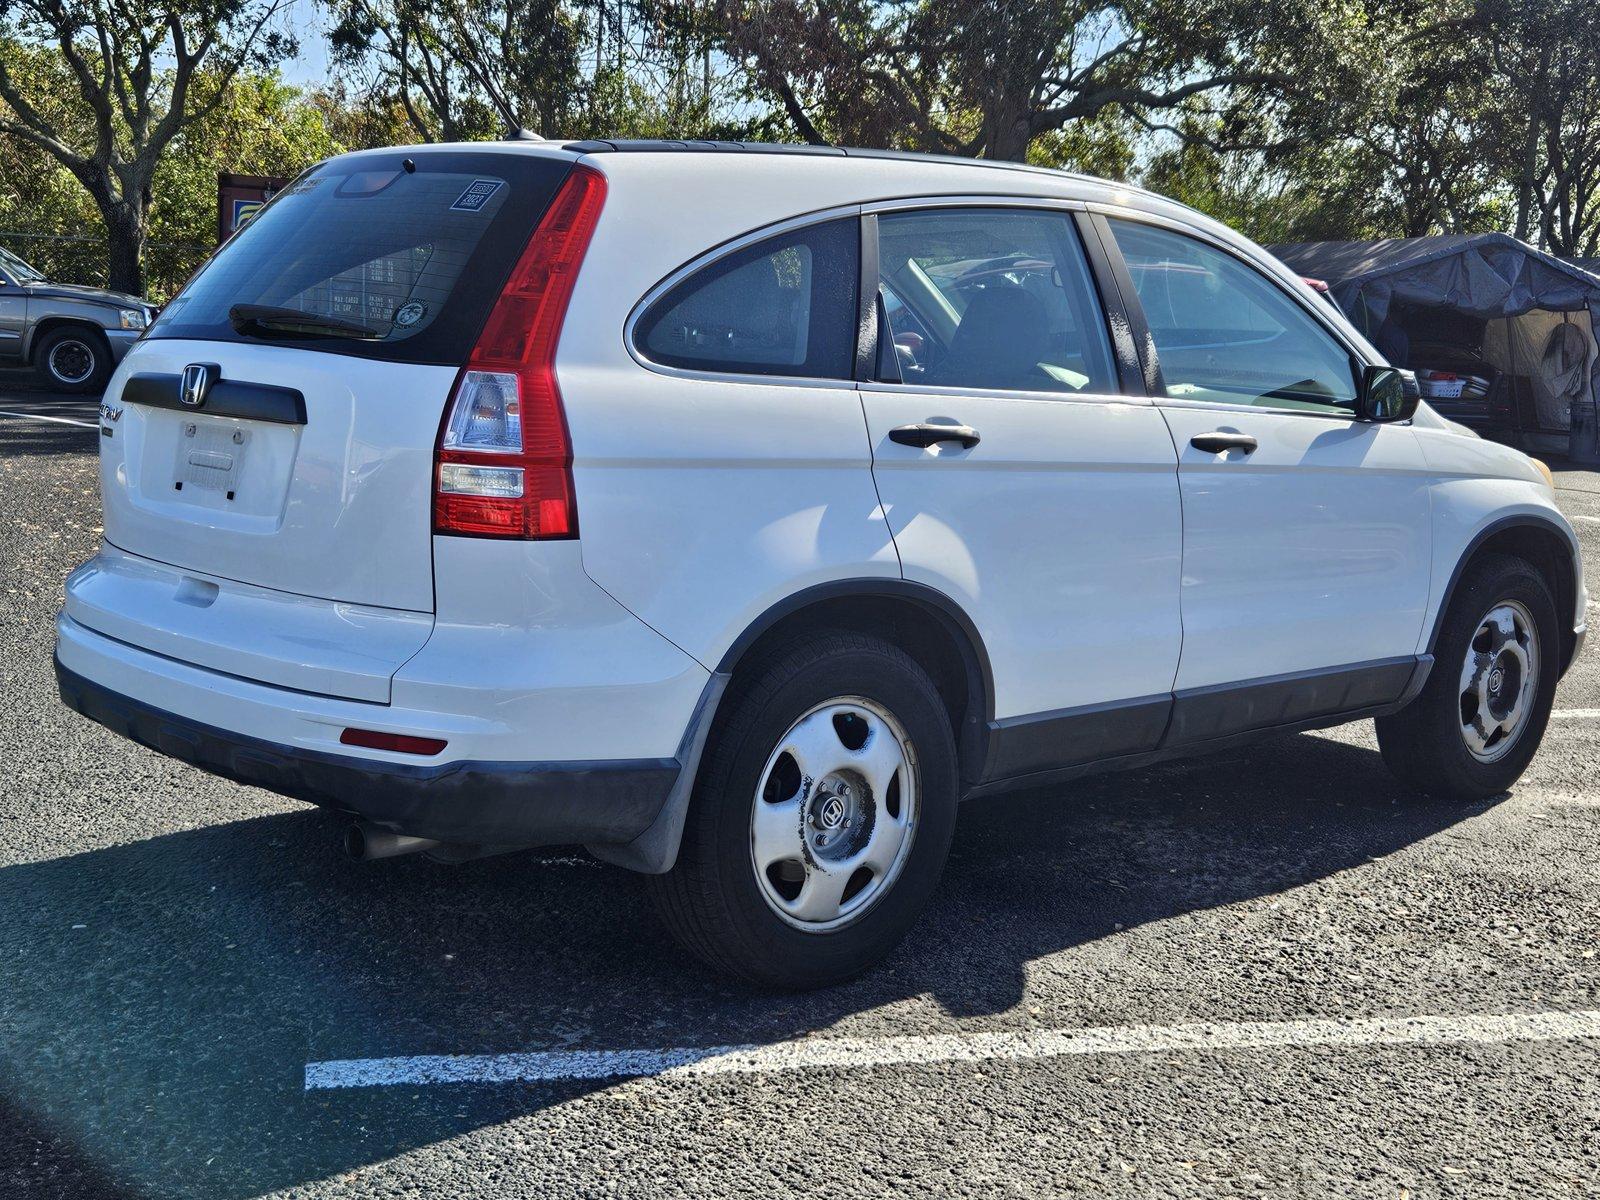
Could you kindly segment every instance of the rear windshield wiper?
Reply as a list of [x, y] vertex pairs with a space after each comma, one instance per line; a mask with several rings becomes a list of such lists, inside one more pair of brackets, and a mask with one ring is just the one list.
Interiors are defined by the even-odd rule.
[[241, 334], [280, 334], [290, 336], [344, 338], [374, 340], [383, 337], [383, 332], [353, 321], [292, 308], [250, 304], [236, 304], [229, 309], [230, 324]]

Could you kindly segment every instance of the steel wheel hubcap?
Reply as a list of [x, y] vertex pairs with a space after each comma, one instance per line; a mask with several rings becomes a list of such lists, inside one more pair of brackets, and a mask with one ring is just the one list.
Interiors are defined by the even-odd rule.
[[1481, 620], [1470, 641], [1460, 679], [1460, 715], [1462, 736], [1470, 753], [1481, 762], [1494, 762], [1508, 753], [1524, 729], [1533, 706], [1539, 670], [1538, 632], [1528, 609], [1517, 601], [1505, 601], [1493, 607]]
[[809, 932], [823, 932], [856, 920], [891, 888], [903, 867], [914, 837], [918, 813], [916, 761], [911, 743], [898, 721], [883, 706], [861, 697], [840, 697], [814, 707], [791, 726], [767, 760], [753, 802], [750, 836], [752, 865], [765, 902], [783, 921]]
[[70, 384], [80, 383], [91, 375], [96, 364], [92, 350], [84, 343], [72, 340], [59, 342], [51, 351], [48, 364], [52, 375], [62, 382]]

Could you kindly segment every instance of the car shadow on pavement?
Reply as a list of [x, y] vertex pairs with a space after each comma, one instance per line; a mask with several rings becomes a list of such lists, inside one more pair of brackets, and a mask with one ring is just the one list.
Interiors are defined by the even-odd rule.
[[29, 456], [47, 456], [71, 453], [85, 453], [97, 450], [97, 429], [57, 423], [0, 417], [0, 461]]
[[[1276, 895], [1369, 863], [1482, 811], [1404, 796], [1371, 749], [1302, 734], [1225, 757], [1081, 781], [1067, 787], [975, 802], [964, 808], [944, 881], [929, 912], [885, 967], [849, 984], [801, 996], [758, 992], [714, 976], [669, 944], [636, 876], [582, 860], [559, 868], [519, 854], [449, 868], [417, 858], [354, 866], [338, 856], [334, 815], [307, 810], [212, 826], [0, 871], [0, 1100], [105, 1177], [156, 1194], [243, 1197], [332, 1176], [613, 1085], [602, 1082], [304, 1092], [303, 1067], [312, 1060], [396, 1055], [767, 1043], [848, 1026], [853, 1036], [1020, 1024], [1029, 966], [1049, 956], [1052, 971], [1115, 947], [1118, 931]], [[1089, 993], [1058, 1022], [1095, 1024], [1108, 997]], [[915, 1027], [878, 1011], [918, 1008]], [[1190, 943], [1197, 965], [1209, 957], [1204, 937]], [[1100, 981], [1116, 991], [1116, 967]]]

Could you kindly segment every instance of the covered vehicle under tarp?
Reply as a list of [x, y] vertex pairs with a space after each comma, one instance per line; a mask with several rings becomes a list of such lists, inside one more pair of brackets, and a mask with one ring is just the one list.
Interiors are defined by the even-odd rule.
[[1326, 281], [1332, 299], [1393, 363], [1420, 371], [1433, 368], [1434, 392], [1424, 381], [1424, 393], [1443, 415], [1482, 427], [1483, 432], [1585, 462], [1600, 461], [1595, 409], [1600, 397], [1600, 357], [1595, 340], [1595, 321], [1600, 312], [1600, 277], [1570, 261], [1553, 257], [1503, 233], [1484, 233], [1381, 240], [1298, 243], [1271, 247], [1273, 253], [1300, 275]]

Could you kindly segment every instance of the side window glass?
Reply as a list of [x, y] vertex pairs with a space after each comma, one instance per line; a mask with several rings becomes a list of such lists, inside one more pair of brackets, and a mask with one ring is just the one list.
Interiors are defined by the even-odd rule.
[[653, 361], [674, 367], [723, 373], [849, 379], [853, 373], [859, 262], [858, 221], [849, 217], [792, 231], [743, 249], [713, 263], [680, 283], [648, 309], [635, 328], [635, 344]]
[[1109, 223], [1126, 263], [1155, 343], [1168, 396], [1233, 404], [1329, 412], [1348, 411], [1356, 396], [1352, 358], [1334, 338], [1274, 283], [1230, 255], [1182, 234], [1138, 223], [1113, 219]]
[[1008, 390], [1105, 393], [1117, 390], [1105, 322], [1091, 285], [1087, 263], [1069, 214], [1021, 209], [949, 209], [885, 213], [879, 216], [880, 305], [890, 344], [880, 345], [878, 380], [886, 382]]

